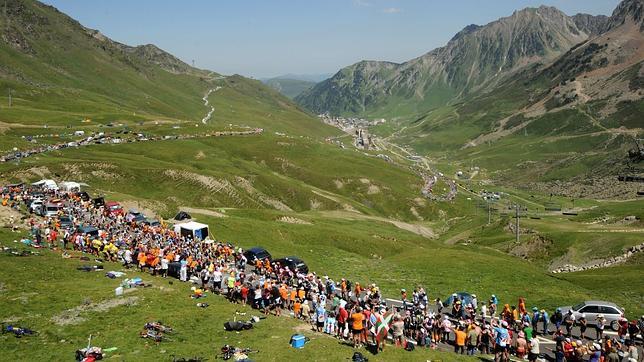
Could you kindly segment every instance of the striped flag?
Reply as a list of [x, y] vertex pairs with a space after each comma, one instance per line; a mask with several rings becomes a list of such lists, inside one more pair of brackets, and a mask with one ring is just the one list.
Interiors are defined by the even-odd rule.
[[375, 318], [376, 316], [376, 321], [371, 328], [371, 332], [375, 335], [377, 340], [383, 340], [387, 335], [391, 322], [393, 318], [394, 314], [393, 312], [388, 312], [383, 315], [374, 312]]

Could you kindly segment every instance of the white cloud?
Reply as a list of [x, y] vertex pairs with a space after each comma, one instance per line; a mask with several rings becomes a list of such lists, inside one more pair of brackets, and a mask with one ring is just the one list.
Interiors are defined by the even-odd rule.
[[382, 10], [383, 13], [388, 14], [392, 14], [401, 13], [402, 11], [402, 9], [393, 7], [389, 7], [391, 8], [386, 8]]

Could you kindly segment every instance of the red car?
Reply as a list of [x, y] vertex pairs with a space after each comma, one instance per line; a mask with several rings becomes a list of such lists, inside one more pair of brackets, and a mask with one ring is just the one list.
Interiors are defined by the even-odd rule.
[[119, 203], [114, 201], [110, 201], [105, 203], [105, 211], [108, 215], [113, 216], [123, 215], [124, 211], [122, 207]]

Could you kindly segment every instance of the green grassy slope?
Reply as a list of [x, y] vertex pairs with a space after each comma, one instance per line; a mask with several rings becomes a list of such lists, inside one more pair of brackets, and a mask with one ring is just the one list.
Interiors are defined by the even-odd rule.
[[[240, 76], [225, 78], [214, 72], [193, 68], [153, 46], [131, 47], [117, 43], [82, 25], [51, 7], [29, 0], [4, 1], [0, 14], [0, 31], [4, 40], [0, 42], [0, 121], [5, 127], [20, 128], [47, 125], [60, 133], [64, 127], [97, 129], [92, 127], [118, 122], [133, 127], [144, 121], [172, 122], [176, 124], [199, 123], [209, 110], [201, 99], [208, 90], [222, 87], [220, 92], [212, 92], [208, 100], [217, 108], [208, 127], [243, 123], [276, 131], [319, 137], [337, 133], [332, 128], [322, 125], [309, 115], [296, 107], [290, 100], [260, 83]], [[8, 106], [9, 89], [12, 93], [13, 107]], [[80, 123], [89, 118], [91, 123]]]

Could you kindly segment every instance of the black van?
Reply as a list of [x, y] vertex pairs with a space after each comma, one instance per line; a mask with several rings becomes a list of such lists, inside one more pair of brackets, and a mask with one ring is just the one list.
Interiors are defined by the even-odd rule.
[[307, 265], [299, 258], [294, 256], [290, 256], [275, 260], [274, 262], [279, 264], [283, 266], [287, 266], [291, 271], [297, 271], [301, 272], [305, 274], [308, 273], [309, 269]]
[[248, 265], [249, 264], [254, 264], [255, 259], [259, 259], [263, 261], [263, 260], [267, 258], [270, 262], [272, 259], [272, 257], [270, 253], [265, 249], [261, 247], [255, 247], [244, 251], [244, 253], [243, 253], [247, 260]]

